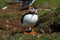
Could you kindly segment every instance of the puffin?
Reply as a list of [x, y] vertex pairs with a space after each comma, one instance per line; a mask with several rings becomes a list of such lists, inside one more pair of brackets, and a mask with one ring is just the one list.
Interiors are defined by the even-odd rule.
[[[33, 35], [33, 34], [36, 34], [36, 32], [34, 31], [33, 27], [28, 27], [29, 25], [33, 25], [33, 24], [35, 25], [37, 22], [38, 21], [38, 15], [37, 15], [37, 11], [39, 10], [36, 7], [32, 7], [31, 9], [28, 10], [28, 12], [24, 14], [23, 16], [21, 17], [21, 24], [23, 28], [28, 28], [29, 29], [24, 31], [24, 34], [28, 34], [28, 33], [31, 33]], [[27, 27], [26, 27], [27, 26]]]
[[19, 9], [21, 10], [30, 9], [28, 8], [33, 6], [31, 5], [36, 1], [34, 0], [22, 0], [22, 4], [23, 3], [21, 8]]

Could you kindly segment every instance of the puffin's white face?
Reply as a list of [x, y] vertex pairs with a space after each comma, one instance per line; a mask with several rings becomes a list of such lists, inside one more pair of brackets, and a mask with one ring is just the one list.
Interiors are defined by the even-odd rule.
[[30, 8], [32, 9], [28, 10], [36, 14], [38, 9]]

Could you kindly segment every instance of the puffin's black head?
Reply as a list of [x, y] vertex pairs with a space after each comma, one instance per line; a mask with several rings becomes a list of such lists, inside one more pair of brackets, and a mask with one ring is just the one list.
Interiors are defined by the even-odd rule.
[[29, 9], [29, 12], [32, 12], [33, 14], [37, 14], [38, 9], [36, 7], [32, 7], [34, 8]]

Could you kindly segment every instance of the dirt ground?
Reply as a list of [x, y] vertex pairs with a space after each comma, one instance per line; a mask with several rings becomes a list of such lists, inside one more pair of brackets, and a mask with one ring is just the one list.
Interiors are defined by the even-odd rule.
[[[13, 18], [6, 19], [2, 19], [1, 17], [0, 22], [0, 29], [4, 30], [6, 33], [8, 30], [8, 33], [13, 32], [23, 32], [24, 30], [21, 25], [20, 20], [20, 19], [22, 17], [20, 16], [19, 15], [20, 18], [19, 19], [11, 19]], [[18, 3], [16, 4], [11, 4], [7, 5], [7, 9], [3, 10], [0, 10], [0, 15], [4, 14], [2, 15], [7, 14], [12, 14], [18, 16], [20, 13], [20, 15], [22, 15], [28, 11], [29, 10], [25, 10], [21, 11], [20, 9], [22, 4]], [[40, 6], [42, 7], [37, 7], [40, 8], [45, 9], [43, 8], [45, 7]], [[29, 26], [30, 26], [30, 25], [29, 24]], [[23, 29], [23, 30], [22, 31], [22, 29]]]
[[[19, 32], [23, 31], [21, 27], [20, 19], [7, 19], [3, 20], [5, 19], [0, 19], [0, 29], [7, 31], [14, 31], [12, 32], [16, 31]], [[0, 10], [0, 15], [2, 15], [3, 13], [3, 15], [7, 13], [9, 14], [13, 14], [17, 16], [20, 14], [18, 13], [24, 13], [22, 15], [27, 12], [27, 10], [21, 11], [20, 10], [21, 4], [17, 3], [19, 4], [13, 4], [7, 5], [8, 8], [4, 10]]]

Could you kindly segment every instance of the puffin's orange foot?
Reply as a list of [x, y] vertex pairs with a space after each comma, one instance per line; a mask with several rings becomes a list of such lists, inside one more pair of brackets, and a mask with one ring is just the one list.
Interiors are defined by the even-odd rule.
[[30, 34], [28, 32], [24, 32], [24, 35]]
[[36, 35], [37, 33], [37, 31], [36, 33], [33, 29], [32, 32], [29, 33], [32, 35]]

